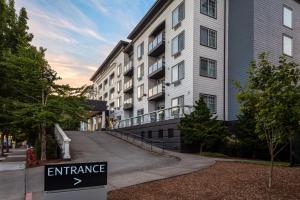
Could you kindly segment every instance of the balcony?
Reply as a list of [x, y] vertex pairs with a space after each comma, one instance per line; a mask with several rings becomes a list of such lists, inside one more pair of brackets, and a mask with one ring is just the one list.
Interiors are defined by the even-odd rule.
[[132, 76], [133, 74], [133, 62], [131, 59], [126, 66], [125, 64], [124, 71], [124, 76]]
[[163, 77], [165, 73], [165, 60], [166, 59], [162, 58], [160, 59], [156, 62], [150, 66], [149, 65], [148, 72], [148, 78], [157, 79]]
[[150, 89], [149, 88], [148, 95], [148, 100], [151, 101], [155, 101], [160, 100], [164, 98], [165, 90], [163, 83], [161, 83], [155, 86]]
[[156, 57], [162, 54], [165, 50], [165, 34], [166, 33], [162, 32], [160, 33], [155, 37], [153, 41], [149, 42], [148, 51], [148, 55], [152, 57]]
[[133, 79], [130, 79], [130, 80], [124, 83], [124, 91], [122, 92], [126, 93], [130, 93], [133, 92]]
[[124, 104], [123, 109], [125, 110], [129, 110], [133, 109], [133, 99], [131, 98], [127, 99], [124, 101]]

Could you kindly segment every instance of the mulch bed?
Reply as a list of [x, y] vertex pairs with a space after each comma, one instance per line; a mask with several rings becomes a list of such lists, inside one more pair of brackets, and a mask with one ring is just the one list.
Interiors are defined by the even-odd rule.
[[272, 190], [267, 188], [268, 166], [252, 164], [246, 164], [231, 162], [217, 162], [216, 164], [206, 169], [186, 175], [179, 176], [172, 178], [137, 185], [109, 192], [108, 196], [108, 200], [203, 200], [214, 200], [218, 199], [235, 200], [248, 200], [259, 199], [266, 200], [270, 199], [275, 200], [300, 200], [300, 168], [275, 167]]

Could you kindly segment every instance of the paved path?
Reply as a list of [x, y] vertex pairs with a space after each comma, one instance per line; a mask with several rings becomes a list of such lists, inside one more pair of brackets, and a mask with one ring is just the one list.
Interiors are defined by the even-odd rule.
[[[168, 151], [164, 154], [151, 152], [140, 148], [127, 142], [103, 132], [86, 133], [80, 132], [67, 132], [68, 136], [72, 139], [71, 146], [71, 150], [72, 162], [108, 161], [108, 190], [112, 190], [128, 186], [155, 180], [157, 180], [179, 175], [192, 172], [214, 164], [214, 159], [205, 158], [198, 156], [169, 152]], [[43, 167], [27, 169], [27, 192], [33, 192], [33, 200], [41, 199], [43, 188]]]
[[0, 163], [0, 199], [7, 200], [24, 200], [25, 186], [25, 167], [26, 153], [26, 149], [12, 149]]

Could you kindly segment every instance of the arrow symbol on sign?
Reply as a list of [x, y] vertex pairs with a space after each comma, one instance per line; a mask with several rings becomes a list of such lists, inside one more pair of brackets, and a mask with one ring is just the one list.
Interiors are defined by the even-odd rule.
[[77, 178], [73, 178], [76, 182], [74, 183], [74, 187], [75, 186], [82, 182], [82, 180]]

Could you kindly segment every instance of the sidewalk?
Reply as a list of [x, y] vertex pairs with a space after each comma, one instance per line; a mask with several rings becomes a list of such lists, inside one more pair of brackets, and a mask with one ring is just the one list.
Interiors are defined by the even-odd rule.
[[0, 157], [0, 199], [11, 200], [24, 200], [25, 188], [25, 169], [26, 153], [26, 149], [10, 149], [10, 153], [6, 153], [6, 157]]

